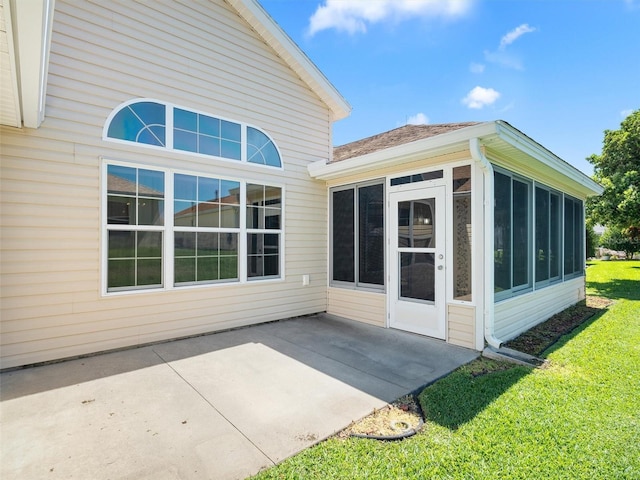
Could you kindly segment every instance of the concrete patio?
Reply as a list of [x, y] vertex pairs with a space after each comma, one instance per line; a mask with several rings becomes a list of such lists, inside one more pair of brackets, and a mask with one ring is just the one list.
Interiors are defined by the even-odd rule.
[[240, 479], [254, 474], [324, 439], [390, 401], [422, 387], [477, 357], [479, 353], [429, 338], [389, 329], [384, 329], [323, 314], [311, 316], [19, 370], [3, 372], [0, 377], [0, 476], [3, 480], [32, 478], [129, 479]]

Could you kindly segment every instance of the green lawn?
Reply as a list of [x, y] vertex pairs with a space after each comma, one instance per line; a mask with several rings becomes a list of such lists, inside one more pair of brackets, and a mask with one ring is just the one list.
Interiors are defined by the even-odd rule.
[[550, 361], [549, 368], [536, 370], [485, 360], [473, 362], [427, 388], [419, 396], [426, 418], [425, 427], [418, 435], [399, 442], [382, 442], [364, 439], [330, 439], [257, 476], [262, 479], [523, 479], [640, 479], [640, 261], [616, 262], [593, 262], [587, 270], [588, 294], [605, 296], [615, 300], [614, 304], [562, 338], [542, 355]]

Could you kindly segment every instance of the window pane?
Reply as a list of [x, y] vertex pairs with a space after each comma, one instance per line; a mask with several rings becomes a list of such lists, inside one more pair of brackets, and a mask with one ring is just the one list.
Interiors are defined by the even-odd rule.
[[472, 301], [471, 274], [472, 270], [472, 235], [471, 212], [471, 193], [464, 193], [462, 194], [454, 194], [453, 203], [453, 219], [454, 237], [453, 241], [454, 289], [454, 298], [458, 300]]
[[354, 199], [354, 189], [349, 189], [333, 192], [332, 197], [332, 276], [334, 281], [355, 282], [355, 277], [354, 265], [355, 257], [355, 222]]
[[211, 227], [215, 228], [220, 226], [220, 220], [219, 216], [220, 212], [220, 205], [211, 203], [198, 203], [198, 227]]
[[436, 244], [436, 233], [434, 228], [435, 216], [435, 198], [417, 200], [398, 203], [398, 244], [400, 247], [423, 248], [435, 248]]
[[434, 262], [435, 254], [431, 253], [415, 253], [401, 252], [399, 255], [400, 267], [400, 297], [405, 298], [429, 301], [434, 301], [435, 297], [435, 275]]
[[197, 257], [197, 281], [202, 282], [217, 280], [219, 279], [219, 258], [216, 256], [212, 256], [208, 257]]
[[122, 259], [118, 260], [108, 260], [108, 288], [126, 287], [135, 285], [135, 259]]
[[128, 141], [148, 144], [160, 146], [165, 146], [165, 106], [154, 102], [137, 102], [124, 107], [114, 116], [110, 123], [107, 135], [109, 137]]
[[225, 140], [221, 140], [221, 157], [237, 160], [241, 160], [241, 144], [238, 142], [233, 142]]
[[549, 255], [550, 259], [550, 277], [554, 278], [559, 276], [561, 272], [561, 253], [560, 249], [561, 241], [560, 215], [561, 207], [561, 201], [559, 195], [552, 193], [551, 192], [550, 197], [550, 251]]
[[240, 183], [235, 181], [221, 180], [220, 187], [220, 202], [228, 204], [239, 204], [240, 190]]
[[121, 224], [136, 225], [136, 197], [112, 196], [108, 196], [107, 215], [109, 224]]
[[174, 108], [174, 128], [179, 129], [185, 130], [191, 132], [198, 132], [197, 123], [197, 115], [196, 113], [177, 108]]
[[190, 200], [195, 201], [197, 198], [197, 177], [189, 175], [176, 174], [174, 177], [174, 195], [176, 199], [185, 200]]
[[240, 216], [240, 208], [236, 206], [225, 205], [221, 205], [220, 210], [220, 227], [227, 228], [239, 228], [240, 226], [239, 220]]
[[176, 284], [188, 282], [194, 282], [196, 279], [196, 257], [182, 257], [180, 258], [175, 258], [174, 265], [174, 280]]
[[186, 201], [174, 201], [174, 224], [177, 226], [196, 226], [197, 204], [194, 202]]
[[231, 140], [236, 142], [240, 142], [241, 138], [241, 128], [240, 124], [223, 120], [221, 120], [221, 138], [227, 140]]
[[174, 149], [192, 152], [198, 152], [198, 138], [197, 134], [180, 130], [174, 130]]
[[160, 198], [164, 198], [164, 172], [154, 170], [138, 169], [138, 195], [143, 196]]
[[108, 288], [127, 287], [146, 285], [162, 285], [162, 232], [110, 231], [108, 235]]
[[246, 197], [247, 205], [263, 205], [264, 199], [264, 186], [262, 185], [251, 184], [247, 184], [246, 191]]
[[248, 277], [275, 276], [279, 275], [279, 234], [268, 234], [256, 233], [247, 235], [248, 252], [247, 273]]
[[495, 171], [495, 177], [494, 194], [495, 198], [494, 217], [494, 268], [495, 292], [511, 289], [511, 182], [511, 178]]
[[202, 202], [212, 202], [219, 201], [220, 191], [220, 183], [219, 179], [214, 178], [202, 177], [198, 177], [198, 200]]
[[575, 244], [574, 235], [575, 230], [574, 225], [574, 214], [573, 210], [574, 204], [570, 199], [565, 198], [564, 205], [564, 274], [567, 275], [571, 274], [575, 271], [573, 262], [574, 256], [574, 248]]
[[135, 232], [131, 231], [110, 231], [108, 234], [108, 255], [109, 259], [124, 258], [135, 258], [135, 253], [136, 241]]
[[212, 137], [220, 137], [220, 119], [204, 115], [199, 115], [199, 131], [201, 134], [208, 135]]
[[194, 257], [196, 254], [196, 232], [176, 232], [174, 235], [174, 255], [177, 257]]
[[156, 285], [160, 286], [162, 283], [162, 266], [161, 259], [141, 259], [137, 261], [137, 285]]
[[139, 198], [138, 203], [138, 225], [164, 225], [164, 201], [155, 199], [145, 198]]
[[515, 287], [529, 284], [529, 258], [530, 254], [529, 243], [529, 185], [513, 179], [513, 287]]
[[583, 214], [582, 203], [575, 200], [574, 205], [574, 272], [581, 273], [584, 265], [583, 242], [584, 231], [582, 219]]
[[202, 135], [201, 134], [198, 138], [199, 141], [198, 152], [206, 155], [217, 156], [221, 156], [220, 138], [213, 137]]
[[535, 259], [536, 263], [536, 280], [537, 282], [549, 279], [549, 258], [550, 254], [549, 249], [550, 218], [549, 191], [537, 187], [535, 191], [535, 235], [536, 239], [535, 250], [536, 255]]
[[137, 170], [133, 168], [114, 165], [109, 165], [107, 169], [108, 177], [107, 183], [108, 193], [113, 194], [131, 195], [134, 196], [137, 194]]
[[377, 184], [358, 188], [358, 213], [359, 225], [358, 252], [359, 258], [358, 283], [384, 285], [384, 189], [382, 184]]

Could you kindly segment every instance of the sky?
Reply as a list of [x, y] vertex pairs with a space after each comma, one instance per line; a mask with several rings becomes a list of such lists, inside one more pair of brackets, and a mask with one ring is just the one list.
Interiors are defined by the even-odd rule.
[[349, 117], [333, 124], [333, 142], [337, 146], [408, 124], [431, 124], [470, 121], [504, 120], [589, 176], [594, 172], [586, 158], [593, 154], [600, 154], [605, 130], [616, 130], [627, 115], [640, 108], [640, 0], [259, 0], [262, 6], [318, 67], [353, 108]]

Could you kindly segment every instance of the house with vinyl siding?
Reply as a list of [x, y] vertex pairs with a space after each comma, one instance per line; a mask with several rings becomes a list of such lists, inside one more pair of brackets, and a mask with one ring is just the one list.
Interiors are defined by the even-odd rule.
[[332, 124], [349, 115], [351, 106], [255, 0], [212, 0], [180, 4], [167, 0], [149, 3], [52, 0], [0, 0], [1, 122], [0, 368], [4, 369], [321, 312], [429, 336], [477, 350], [499, 344], [584, 297], [584, 199], [601, 191], [596, 183], [504, 121], [404, 127], [333, 149]]

